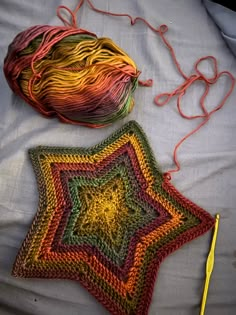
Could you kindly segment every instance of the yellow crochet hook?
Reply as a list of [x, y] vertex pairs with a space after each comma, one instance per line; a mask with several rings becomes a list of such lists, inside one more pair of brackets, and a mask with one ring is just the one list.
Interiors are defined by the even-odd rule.
[[200, 315], [204, 315], [207, 297], [210, 280], [214, 265], [214, 258], [216, 242], [219, 224], [220, 215], [218, 214], [216, 214], [215, 226], [210, 250], [207, 260], [206, 267], [206, 276], [204, 289], [203, 293], [201, 306]]

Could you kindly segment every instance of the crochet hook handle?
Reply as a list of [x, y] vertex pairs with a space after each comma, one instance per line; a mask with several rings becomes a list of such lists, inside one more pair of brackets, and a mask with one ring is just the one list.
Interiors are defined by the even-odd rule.
[[218, 214], [217, 213], [215, 223], [214, 232], [211, 245], [210, 251], [207, 259], [206, 268], [206, 276], [204, 289], [202, 298], [202, 302], [201, 306], [200, 315], [204, 315], [207, 297], [209, 286], [211, 275], [214, 265], [214, 258], [216, 242], [219, 224], [220, 215]]

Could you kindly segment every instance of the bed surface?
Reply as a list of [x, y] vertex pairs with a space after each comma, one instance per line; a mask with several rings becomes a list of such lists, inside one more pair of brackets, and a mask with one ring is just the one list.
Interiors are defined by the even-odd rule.
[[[196, 126], [197, 122], [184, 120], [177, 114], [176, 103], [174, 99], [165, 107], [160, 108], [154, 105], [153, 99], [158, 93], [171, 91], [184, 81], [182, 77], [177, 73], [169, 54], [159, 38], [141, 23], [131, 27], [127, 19], [100, 15], [90, 10], [87, 4], [81, 9], [77, 20], [80, 26], [102, 36], [110, 37], [134, 59], [142, 72], [141, 79], [153, 78], [154, 84], [152, 88], [139, 87], [135, 93], [136, 106], [129, 116], [109, 127], [97, 130], [59, 123], [57, 119], [45, 119], [12, 93], [6, 82], [2, 71], [3, 61], [9, 44], [17, 33], [32, 25], [39, 24], [62, 25], [55, 13], [57, 6], [63, 4], [73, 9], [78, 1], [60, 0], [0, 0], [0, 186], [0, 315], [104, 315], [109, 313], [78, 283], [73, 281], [55, 280], [17, 279], [11, 276], [13, 262], [30, 226], [37, 209], [38, 195], [35, 178], [27, 153], [29, 148], [39, 145], [77, 146], [84, 147], [95, 145], [130, 120], [138, 121], [147, 135], [157, 160], [163, 171], [173, 168], [172, 154], [175, 144], [187, 133]], [[222, 110], [216, 113], [211, 121], [195, 135], [183, 144], [178, 155], [182, 170], [173, 177], [172, 182], [181, 193], [214, 215], [219, 211], [221, 218], [216, 250], [215, 267], [212, 277], [206, 311], [206, 315], [236, 315], [236, 249], [235, 236], [236, 214], [236, 109], [235, 105], [236, 93], [235, 90]], [[155, 26], [165, 23], [169, 26], [168, 38], [174, 47], [179, 61], [186, 73], [190, 74], [197, 59], [206, 55], [214, 55], [218, 61], [220, 70], [230, 70], [236, 76], [236, 60], [226, 45], [220, 33], [200, 0], [155, 0], [139, 1], [92, 0], [96, 7], [115, 12], [126, 12], [134, 16], [142, 16]], [[211, 237], [211, 232], [189, 243], [169, 256], [161, 265], [156, 283], [149, 315], [198, 315], [205, 274], [205, 264]], [[203, 88], [200, 83], [192, 87], [184, 98], [183, 107], [187, 114], [199, 113], [199, 101]], [[207, 103], [208, 109], [216, 106], [228, 88], [230, 82], [223, 77], [211, 90]], [[206, 74], [211, 75], [211, 66], [205, 62], [204, 70]]]

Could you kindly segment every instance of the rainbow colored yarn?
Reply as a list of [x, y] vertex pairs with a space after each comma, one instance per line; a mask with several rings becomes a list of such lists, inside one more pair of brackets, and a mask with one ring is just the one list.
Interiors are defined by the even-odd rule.
[[43, 25], [32, 27], [18, 34], [9, 47], [4, 63], [4, 72], [9, 85], [13, 91], [44, 116], [49, 117], [57, 116], [61, 121], [93, 127], [103, 127], [127, 115], [132, 109], [134, 104], [133, 93], [137, 86], [140, 72], [131, 58], [109, 38], [99, 38], [94, 34], [82, 29], [71, 27], [63, 27]]
[[37, 179], [39, 191], [39, 207], [33, 223], [14, 264], [13, 275], [19, 277], [55, 278], [77, 280], [113, 314], [120, 315], [144, 315], [148, 313], [157, 272], [163, 259], [184, 244], [203, 234], [215, 225], [212, 216], [179, 193], [160, 171], [147, 140], [140, 126], [134, 122], [130, 122], [98, 145], [87, 149], [81, 148], [37, 147], [29, 151], [30, 156]]

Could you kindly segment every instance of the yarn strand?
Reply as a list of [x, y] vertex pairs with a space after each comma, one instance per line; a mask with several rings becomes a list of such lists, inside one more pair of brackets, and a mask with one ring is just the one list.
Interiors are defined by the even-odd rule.
[[[218, 72], [218, 66], [216, 58], [213, 55], [205, 56], [197, 60], [194, 67], [195, 73], [189, 76], [184, 73], [177, 59], [174, 49], [165, 36], [165, 34], [168, 30], [168, 26], [164, 24], [161, 25], [157, 28], [153, 27], [148, 21], [141, 17], [137, 17], [133, 18], [131, 15], [124, 13], [115, 13], [102, 10], [95, 7], [90, 0], [81, 0], [75, 10], [71, 12], [72, 22], [76, 20], [76, 15], [83, 4], [87, 2], [91, 9], [99, 13], [100, 13], [117, 17], [127, 17], [130, 21], [131, 25], [135, 25], [137, 21], [142, 21], [149, 28], [160, 36], [163, 42], [169, 51], [176, 68], [185, 81], [178, 87], [169, 93], [161, 93], [155, 97], [154, 101], [157, 106], [163, 106], [169, 102], [174, 96], [177, 96], [177, 108], [179, 113], [183, 118], [191, 120], [199, 118], [204, 119], [198, 125], [198, 126], [182, 138], [176, 145], [173, 152], [173, 160], [176, 167], [167, 171], [165, 174], [165, 178], [170, 181], [171, 177], [171, 173], [180, 171], [180, 164], [177, 157], [177, 151], [184, 141], [201, 129], [210, 119], [214, 113], [222, 108], [232, 93], [235, 86], [235, 78], [230, 71], [224, 71]], [[184, 113], [181, 108], [181, 103], [182, 99], [189, 87], [198, 81], [205, 82], [205, 90], [200, 100], [200, 104], [203, 114], [201, 115], [193, 115], [189, 116]], [[219, 104], [212, 110], [208, 112], [205, 105], [205, 100], [209, 92], [211, 85], [215, 84], [222, 75], [227, 76], [231, 82], [229, 89]], [[199, 70], [199, 66], [202, 61], [208, 61], [206, 60], [213, 62], [213, 71], [214, 73], [212, 77], [208, 78]], [[152, 86], [152, 80], [150, 79], [145, 82], [139, 81], [140, 85], [147, 86]]]
[[[83, 125], [96, 128], [106, 126], [119, 119], [126, 116], [132, 109], [134, 104], [133, 94], [138, 84], [142, 86], [152, 86], [154, 82], [150, 79], [145, 81], [138, 80], [141, 72], [130, 57], [109, 38], [99, 38], [94, 34], [79, 27], [77, 23], [77, 15], [80, 9], [85, 2], [96, 12], [117, 17], [125, 17], [129, 19], [132, 26], [140, 21], [160, 37], [171, 55], [177, 71], [183, 77], [184, 82], [171, 92], [157, 95], [154, 100], [156, 105], [162, 106], [168, 103], [173, 97], [177, 95], [177, 106], [179, 114], [186, 119], [202, 119], [198, 126], [179, 141], [174, 149], [173, 158], [176, 168], [168, 170], [166, 178], [170, 178], [171, 173], [179, 171], [180, 167], [177, 157], [177, 152], [181, 144], [208, 122], [213, 113], [222, 108], [235, 87], [235, 79], [229, 71], [218, 72], [218, 65], [214, 56], [205, 56], [195, 62], [194, 73], [189, 76], [184, 73], [177, 59], [174, 49], [166, 37], [168, 26], [163, 24], [156, 28], [143, 18], [138, 16], [134, 18], [130, 15], [125, 13], [113, 13], [96, 8], [90, 0], [80, 0], [74, 11], [63, 5], [57, 7], [57, 15], [66, 26], [54, 26], [42, 25], [34, 26], [18, 34], [10, 46], [4, 62], [4, 72], [7, 80], [12, 90], [43, 115], [47, 117], [57, 116], [63, 122]], [[188, 88], [198, 81], [204, 82], [205, 90], [200, 100], [200, 106], [203, 114], [188, 116], [181, 110], [181, 101]], [[231, 81], [230, 88], [219, 105], [208, 113], [204, 103], [211, 86], [223, 75], [228, 76]], [[213, 62], [214, 75], [208, 79], [198, 68], [199, 64], [205, 60]], [[66, 12], [68, 16], [62, 16], [62, 9]]]
[[[177, 157], [177, 151], [184, 141], [194, 134], [204, 126], [210, 119], [212, 115], [223, 107], [225, 103], [232, 93], [235, 86], [235, 79], [233, 75], [228, 71], [222, 71], [218, 73], [217, 68], [217, 62], [214, 56], [207, 56], [198, 60], [195, 66], [195, 70], [196, 74], [192, 75], [182, 84], [176, 89], [170, 93], [164, 93], [160, 94], [155, 97], [155, 103], [159, 106], [163, 106], [169, 102], [174, 96], [178, 95], [177, 100], [177, 108], [180, 115], [184, 118], [190, 120], [199, 118], [203, 119], [196, 128], [191, 131], [180, 140], [176, 145], [173, 152], [173, 158], [176, 168], [170, 170], [166, 173], [166, 177], [169, 181], [171, 178], [171, 173], [179, 172], [180, 168], [180, 164]], [[197, 81], [201, 81], [205, 83], [205, 90], [200, 100], [200, 106], [203, 112], [203, 115], [193, 115], [189, 116], [184, 113], [181, 108], [181, 103], [182, 99], [186, 92], [189, 87]], [[230, 87], [220, 103], [215, 108], [208, 112], [205, 106], [205, 100], [209, 92], [211, 85], [216, 83], [221, 76], [226, 75], [231, 81]], [[198, 70], [198, 66], [202, 60], [213, 60], [215, 66], [214, 69], [214, 75], [212, 78], [208, 78]], [[160, 99], [165, 97], [165, 100], [161, 102]]]

